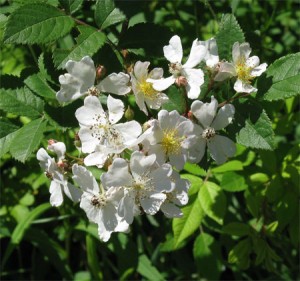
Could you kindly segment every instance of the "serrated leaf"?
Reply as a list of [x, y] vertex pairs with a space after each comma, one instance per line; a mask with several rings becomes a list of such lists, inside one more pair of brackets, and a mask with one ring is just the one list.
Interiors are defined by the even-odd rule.
[[195, 195], [190, 197], [188, 205], [182, 208], [183, 216], [182, 218], [174, 218], [172, 224], [173, 231], [174, 235], [174, 247], [175, 249], [179, 246], [182, 241], [193, 234], [199, 226], [204, 216], [204, 212], [199, 201], [197, 197], [197, 193]]
[[83, 2], [83, 0], [59, 0], [59, 1], [62, 6], [66, 11], [69, 14], [71, 14], [77, 11], [81, 6]]
[[266, 79], [271, 78], [272, 82], [271, 86], [268, 90], [263, 96], [263, 99], [269, 101], [273, 101], [277, 100], [286, 99], [300, 94], [300, 52], [295, 54], [291, 54], [281, 58], [277, 60], [272, 64], [268, 68], [266, 74]]
[[47, 4], [37, 3], [39, 4], [30, 4], [22, 6], [11, 14], [8, 20], [5, 31], [4, 37], [5, 43], [12, 43], [31, 44], [38, 43], [44, 44], [58, 39], [69, 33], [74, 24], [73, 19], [52, 6]]
[[216, 184], [212, 182], [206, 181], [201, 187], [201, 188], [198, 194], [199, 201], [204, 211], [208, 216], [222, 226], [223, 222], [223, 218], [226, 212], [226, 208], [227, 202], [226, 197], [223, 192], [221, 188]]
[[222, 231], [227, 234], [235, 236], [246, 236], [250, 234], [250, 230], [251, 230], [249, 225], [243, 223], [237, 222], [233, 222], [226, 225], [222, 228]]
[[201, 233], [196, 239], [193, 248], [193, 253], [197, 268], [200, 276], [208, 280], [219, 280], [220, 273], [222, 268], [221, 257], [221, 252], [219, 243], [214, 239], [214, 237], [206, 233]]
[[27, 88], [20, 88], [22, 89], [10, 90], [4, 89], [0, 89], [0, 108], [6, 112], [12, 113], [14, 114], [26, 116], [34, 118], [41, 116], [43, 111], [44, 103], [41, 99], [36, 96]]
[[102, 29], [102, 30], [110, 26], [118, 23], [123, 21], [127, 18], [126, 17], [123, 12], [116, 8], [113, 0], [98, 0], [96, 4], [95, 15], [95, 20], [98, 27]]
[[[124, 33], [120, 39], [119, 43], [119, 47], [123, 49], [136, 49], [143, 48], [146, 52], [146, 54], [158, 56], [163, 56], [163, 51], [162, 49], [164, 45], [168, 45], [169, 40], [173, 35], [170, 30], [164, 27], [151, 23], [138, 23], [131, 27]], [[149, 37], [144, 35], [149, 34]]]
[[250, 261], [249, 256], [252, 250], [252, 244], [250, 238], [246, 238], [238, 243], [229, 253], [228, 260], [229, 263], [235, 263], [242, 269], [246, 269], [249, 267], [250, 263]]
[[14, 131], [16, 132], [13, 132], [0, 139], [0, 157], [1, 157], [6, 153], [8, 152], [12, 141], [15, 137], [18, 131]]
[[237, 137], [237, 142], [247, 147], [260, 149], [271, 150], [275, 149], [274, 137], [274, 133], [272, 128], [272, 124], [269, 118], [263, 109], [258, 119], [253, 123], [250, 118], [245, 121], [245, 127], [241, 129]]
[[184, 170], [194, 175], [199, 176], [206, 176], [206, 174], [207, 174], [205, 170], [198, 165], [196, 164], [191, 164], [193, 163], [186, 162], [184, 166]]
[[216, 36], [217, 46], [218, 44], [218, 51], [220, 59], [225, 59], [231, 62], [232, 58], [232, 47], [235, 42], [243, 43], [245, 40], [244, 34], [237, 21], [233, 14], [226, 14], [224, 15], [223, 15], [219, 26], [219, 30]]
[[27, 124], [17, 131], [15, 136], [11, 143], [10, 147], [10, 151], [13, 157], [18, 160], [24, 163], [25, 161], [38, 146], [43, 138], [43, 134], [46, 129], [46, 122], [43, 118], [39, 118]]
[[223, 174], [222, 179], [220, 185], [222, 189], [227, 191], [230, 192], [236, 192], [245, 190], [248, 186], [247, 185], [244, 177], [234, 172], [227, 172]]
[[190, 183], [191, 184], [189, 189], [188, 192], [189, 196], [194, 195], [192, 194], [198, 193], [198, 192], [200, 188], [203, 183], [203, 181], [200, 177], [189, 174], [182, 174], [180, 175], [182, 179], [187, 179]]
[[0, 139], [13, 132], [17, 130], [18, 128], [19, 130], [19, 127], [10, 122], [8, 119], [5, 119], [1, 118], [0, 121]]
[[147, 256], [143, 254], [144, 255], [139, 256], [139, 261], [137, 269], [137, 273], [138, 272], [144, 277], [148, 280], [158, 281], [165, 280], [165, 279], [161, 274], [151, 263], [151, 262]]
[[237, 160], [232, 160], [212, 169], [212, 172], [215, 173], [222, 173], [230, 171], [239, 171], [243, 170], [243, 163], [241, 161]]
[[30, 89], [38, 95], [45, 98], [52, 99], [56, 99], [56, 94], [55, 92], [48, 84], [41, 73], [40, 73], [29, 76], [24, 81], [24, 82], [28, 87]]
[[80, 35], [76, 39], [76, 44], [72, 50], [60, 50], [58, 49], [54, 51], [53, 56], [55, 66], [60, 69], [65, 67], [66, 62], [69, 60], [81, 60], [85, 56], [91, 56], [94, 54], [104, 45], [106, 38], [105, 34], [101, 32], [94, 28], [86, 26], [79, 26]]

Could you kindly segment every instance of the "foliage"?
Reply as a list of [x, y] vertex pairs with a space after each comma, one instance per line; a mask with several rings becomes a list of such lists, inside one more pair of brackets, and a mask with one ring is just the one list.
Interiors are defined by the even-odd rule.
[[[299, 183], [299, 147], [300, 129], [298, 112], [300, 87], [299, 82], [299, 32], [297, 20], [299, 10], [295, 1], [116, 1], [110, 0], [86, 1], [80, 0], [8, 1], [1, 2], [0, 19], [1, 58], [0, 113], [1, 199], [0, 219], [1, 257], [1, 278], [7, 280], [62, 280], [174, 280], [275, 280], [294, 280], [298, 279], [299, 215], [298, 209]], [[122, 71], [129, 72], [136, 61], [151, 61], [151, 65], [163, 65], [166, 74], [167, 68], [162, 49], [173, 34], [178, 34], [187, 47], [195, 38], [206, 40], [214, 36], [218, 42], [220, 59], [231, 60], [231, 48], [234, 42], [249, 42], [256, 54], [269, 65], [266, 72], [256, 80], [257, 93], [249, 95], [234, 95], [232, 79], [219, 84], [207, 79], [202, 86], [200, 99], [207, 103], [213, 94], [220, 102], [233, 104], [236, 109], [234, 124], [228, 127], [227, 134], [238, 143], [236, 156], [218, 167], [207, 154], [199, 164], [186, 163], [181, 177], [190, 180], [189, 203], [182, 208], [183, 218], [166, 219], [160, 213], [155, 216], [144, 215], [136, 218], [129, 234], [114, 233], [108, 243], [100, 242], [95, 224], [89, 224], [83, 211], [69, 201], [59, 208], [49, 208], [49, 181], [42, 173], [35, 156], [38, 147], [46, 147], [48, 138], [63, 141], [71, 150], [69, 157], [74, 160], [79, 156], [73, 141], [79, 126], [74, 120], [75, 110], [82, 104], [82, 100], [61, 106], [54, 95], [59, 89], [59, 78], [68, 60], [79, 60], [88, 54], [100, 65], [104, 65], [109, 73]], [[169, 111], [176, 109], [181, 114], [186, 114], [191, 103], [185, 96], [182, 90], [173, 85], [166, 91], [170, 101], [162, 106]], [[122, 101], [134, 111], [134, 119], [144, 123], [146, 117], [138, 108], [132, 95], [125, 95]], [[91, 169], [92, 173], [99, 178], [99, 170]], [[158, 112], [151, 110], [151, 115], [155, 117]], [[184, 49], [184, 57], [189, 52]]]

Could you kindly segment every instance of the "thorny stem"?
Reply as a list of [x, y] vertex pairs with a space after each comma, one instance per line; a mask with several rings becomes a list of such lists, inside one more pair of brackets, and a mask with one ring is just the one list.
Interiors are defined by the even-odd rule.
[[219, 104], [218, 107], [220, 108], [227, 104], [232, 102], [233, 101], [239, 98], [242, 98], [250, 95], [252, 93], [237, 93], [236, 95], [229, 99]]

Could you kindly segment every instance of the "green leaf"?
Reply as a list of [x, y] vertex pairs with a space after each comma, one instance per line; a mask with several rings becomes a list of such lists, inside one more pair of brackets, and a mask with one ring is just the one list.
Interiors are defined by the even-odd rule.
[[223, 222], [223, 218], [225, 214], [226, 210], [226, 197], [223, 192], [221, 188], [216, 184], [212, 182], [206, 181], [202, 186], [199, 192], [198, 197], [202, 207], [204, 211], [208, 216], [222, 226]]
[[243, 170], [243, 163], [240, 161], [236, 160], [232, 160], [212, 169], [212, 172], [215, 173], [222, 173], [230, 171], [239, 171]]
[[205, 233], [201, 233], [196, 239], [193, 248], [193, 253], [197, 268], [200, 276], [208, 280], [218, 280], [221, 273], [222, 268], [221, 255], [221, 251], [220, 246], [213, 236]]
[[266, 79], [271, 78], [272, 82], [271, 86], [265, 94], [264, 93], [263, 99], [269, 101], [273, 101], [277, 100], [286, 99], [300, 94], [300, 67], [299, 69], [300, 61], [300, 52], [295, 54], [291, 54], [281, 58], [275, 61], [267, 70], [266, 75]]
[[8, 119], [5, 119], [1, 118], [0, 121], [0, 139], [13, 132], [16, 131], [19, 127], [10, 122]]
[[275, 146], [274, 137], [274, 132], [272, 128], [272, 124], [264, 109], [260, 115], [258, 119], [254, 122], [249, 119], [245, 120], [245, 127], [241, 129], [237, 137], [237, 142], [247, 147], [261, 149], [270, 150], [274, 150]]
[[41, 99], [34, 95], [27, 87], [19, 89], [14, 90], [0, 89], [0, 108], [6, 112], [7, 112], [19, 115], [27, 116], [33, 118], [40, 117], [42, 114], [44, 103]]
[[219, 30], [216, 36], [216, 39], [218, 47], [218, 51], [220, 59], [224, 59], [230, 61], [232, 60], [232, 47], [235, 42], [237, 42], [241, 43], [245, 41], [244, 35], [242, 30], [233, 14], [226, 14], [224, 15], [223, 15], [219, 26]]
[[188, 162], [186, 162], [184, 166], [184, 170], [187, 171], [187, 172], [197, 176], [206, 176], [206, 174], [207, 174], [205, 170], [198, 165], [197, 164], [193, 164]]
[[152, 265], [150, 260], [149, 259], [146, 255], [141, 255], [140, 257], [139, 255], [139, 260], [137, 270], [140, 274], [148, 280], [153, 281], [151, 280], [156, 281], [165, 280], [165, 279], [157, 269]]
[[15, 131], [11, 133], [0, 139], [0, 157], [1, 157], [6, 153], [8, 152], [11, 145], [11, 143], [15, 137], [17, 135], [18, 131]]
[[186, 206], [182, 208], [183, 216], [182, 218], [174, 218], [173, 221], [172, 225], [174, 236], [174, 247], [175, 249], [179, 246], [182, 241], [193, 234], [199, 226], [204, 216], [204, 212], [199, 201], [197, 197], [197, 193], [189, 198], [190, 201], [187, 206]]
[[248, 187], [245, 181], [245, 180], [244, 176], [242, 176], [234, 172], [227, 172], [223, 174], [222, 179], [220, 185], [222, 189], [227, 191], [230, 192], [235, 192], [244, 190]]
[[38, 73], [30, 76], [25, 79], [24, 82], [28, 87], [30, 89], [38, 95], [45, 98], [50, 99], [56, 99], [56, 94], [54, 90], [49, 86], [42, 74]]
[[116, 8], [113, 0], [98, 0], [96, 4], [95, 15], [95, 19], [96, 23], [100, 29], [104, 29], [110, 26], [118, 23], [124, 21], [127, 17], [123, 14], [124, 13], [117, 8]]
[[83, 2], [83, 0], [59, 0], [60, 3], [65, 10], [68, 14], [71, 14], [77, 11], [81, 6]]
[[181, 178], [183, 179], [187, 179], [190, 183], [191, 184], [189, 189], [188, 192], [189, 196], [194, 195], [192, 194], [198, 193], [198, 192], [200, 188], [203, 183], [203, 180], [200, 178], [196, 176], [189, 174], [181, 174]]
[[91, 56], [94, 54], [104, 45], [106, 38], [105, 34], [101, 32], [94, 28], [86, 26], [77, 26], [80, 33], [76, 40], [76, 44], [72, 50], [62, 50], [58, 49], [54, 51], [53, 56], [55, 66], [60, 69], [65, 67], [66, 62], [69, 60], [75, 60], [79, 61], [85, 56]]
[[103, 280], [103, 277], [99, 263], [99, 258], [97, 254], [97, 245], [96, 240], [90, 234], [86, 235], [86, 244], [87, 258], [87, 262], [90, 270], [93, 275], [93, 280]]
[[250, 261], [249, 256], [252, 250], [252, 244], [250, 238], [246, 238], [238, 243], [229, 253], [228, 259], [229, 263], [235, 263], [243, 270], [248, 268], [250, 264]]
[[40, 43], [44, 44], [58, 39], [69, 33], [75, 23], [71, 18], [54, 7], [50, 5], [40, 3], [38, 4], [30, 4], [22, 6], [11, 14], [8, 20], [5, 31], [4, 37], [5, 43], [14, 43], [29, 44]]
[[167, 95], [169, 99], [167, 102], [162, 105], [162, 109], [169, 111], [177, 110], [179, 113], [180, 114], [184, 114], [186, 111], [187, 104], [185, 98], [184, 90], [176, 87], [177, 86], [171, 86], [166, 92]]
[[46, 122], [43, 118], [39, 118], [27, 124], [17, 131], [17, 132], [11, 143], [10, 147], [10, 151], [13, 157], [19, 161], [24, 162], [38, 146], [43, 138], [43, 134], [46, 129]]
[[226, 225], [222, 228], [222, 231], [226, 234], [227, 234], [235, 236], [246, 236], [250, 234], [251, 229], [249, 225], [243, 223], [237, 222], [233, 222]]

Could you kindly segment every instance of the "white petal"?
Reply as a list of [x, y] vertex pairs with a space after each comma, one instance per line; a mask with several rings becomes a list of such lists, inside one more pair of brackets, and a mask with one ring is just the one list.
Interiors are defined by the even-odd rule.
[[81, 128], [78, 134], [81, 141], [82, 147], [82, 152], [86, 153], [90, 153], [94, 152], [96, 147], [99, 143], [100, 141], [96, 138], [92, 136], [92, 130], [91, 132], [90, 128]]
[[152, 99], [146, 98], [145, 101], [150, 108], [153, 109], [158, 109], [160, 108], [162, 104], [166, 103], [169, 99], [167, 95], [163, 93], [161, 93], [156, 97], [158, 98]]
[[258, 90], [249, 84], [242, 81], [238, 79], [235, 83], [234, 86], [234, 90], [238, 93], [250, 93], [255, 92]]
[[94, 119], [95, 115], [104, 115], [105, 114], [101, 104], [98, 98], [94, 96], [87, 96], [84, 100], [84, 106], [81, 107], [76, 110], [75, 115], [81, 126], [89, 126], [93, 125], [95, 121]]
[[158, 118], [160, 126], [162, 130], [166, 130], [171, 129], [171, 130], [177, 128], [181, 122], [183, 122], [187, 120], [185, 117], [179, 115], [179, 113], [175, 110], [169, 112], [165, 110], [160, 110], [158, 114]]
[[182, 217], [183, 214], [179, 207], [173, 204], [168, 202], [164, 202], [161, 206], [161, 210], [167, 218], [178, 218]]
[[84, 192], [95, 194], [99, 193], [99, 188], [98, 184], [95, 179], [91, 172], [89, 171], [84, 167], [77, 164], [74, 164], [72, 167], [73, 178], [74, 180], [80, 187]]
[[179, 36], [176, 35], [172, 37], [169, 42], [169, 45], [165, 46], [164, 45], [163, 52], [164, 50], [164, 55], [169, 62], [174, 63], [181, 63], [182, 58], [183, 54], [181, 42], [181, 40]]
[[188, 157], [189, 161], [193, 163], [197, 163], [201, 161], [205, 153], [206, 149], [206, 140], [199, 136], [197, 139], [197, 141], [193, 147], [189, 149], [189, 153]]
[[128, 168], [128, 164], [126, 160], [119, 158], [114, 159], [114, 160], [107, 173], [103, 173], [101, 176], [101, 182], [103, 183], [104, 187], [108, 189], [109, 187], [114, 186], [116, 187], [121, 186], [131, 186], [132, 184], [132, 177], [129, 173]]
[[134, 66], [134, 70], [133, 74], [138, 81], [142, 81], [147, 79], [148, 73], [148, 68], [150, 64], [150, 62], [145, 62], [137, 61]]
[[187, 160], [187, 158], [186, 151], [182, 149], [180, 154], [176, 154], [169, 155], [169, 160], [171, 165], [172, 164], [178, 171], [182, 170]]
[[40, 148], [37, 152], [36, 156], [38, 161], [40, 161], [40, 165], [45, 171], [48, 167], [48, 160], [52, 159], [51, 158], [48, 154], [44, 148]]
[[148, 111], [146, 106], [145, 103], [145, 97], [144, 93], [143, 93], [140, 91], [134, 91], [136, 104], [138, 105], [139, 109], [145, 113], [147, 115], [148, 115]]
[[124, 113], [124, 104], [121, 100], [113, 98], [109, 95], [107, 99], [107, 105], [109, 113], [109, 121], [113, 124], [117, 123], [122, 117]]
[[53, 180], [52, 180], [50, 185], [50, 189], [49, 190], [51, 195], [50, 196], [50, 203], [51, 205], [56, 207], [60, 206], [63, 202], [63, 194], [61, 186], [61, 184]]
[[[102, 151], [96, 151], [88, 155], [84, 158], [84, 164], [87, 166], [98, 166], [96, 167], [101, 168], [103, 167], [105, 163], [108, 158], [109, 153], [106, 152], [101, 150]], [[96, 150], [98, 146], [99, 145], [97, 145]]]
[[166, 156], [164, 151], [161, 145], [159, 144], [155, 145], [151, 145], [149, 148], [149, 152], [148, 150], [149, 155], [154, 154], [155, 154], [156, 158], [156, 162], [161, 165], [167, 161]]
[[79, 202], [82, 195], [82, 191], [81, 191], [70, 183], [68, 181], [64, 186], [64, 192], [67, 196], [69, 198], [74, 202]]
[[196, 38], [193, 42], [188, 60], [186, 62], [183, 66], [185, 68], [193, 68], [199, 64], [204, 58], [206, 55], [207, 51], [206, 47], [199, 43], [197, 39]]
[[102, 222], [100, 225], [98, 222], [98, 235], [101, 241], [106, 242], [110, 239], [112, 231], [110, 231], [106, 230]]
[[188, 83], [186, 87], [188, 98], [193, 99], [199, 98], [198, 97], [200, 93], [200, 87], [204, 82], [204, 74], [202, 70], [200, 69], [184, 69], [184, 73]]
[[112, 204], [111, 203], [107, 203], [102, 209], [102, 220], [106, 230], [110, 231], [114, 231], [118, 223], [117, 216], [117, 211], [116, 207]]
[[118, 214], [125, 219], [125, 221], [129, 224], [131, 224], [132, 223], [136, 212], [135, 211], [135, 210], [137, 207], [135, 203], [135, 192], [133, 192], [130, 190], [128, 190], [125, 194], [125, 195], [120, 201], [120, 203], [118, 207]]
[[193, 114], [203, 126], [205, 128], [210, 126], [216, 114], [218, 103], [216, 99], [212, 96], [211, 97], [211, 102], [209, 103], [204, 103], [200, 101], [194, 101], [191, 106], [191, 110]]
[[246, 42], [241, 44], [240, 45], [240, 55], [244, 57], [247, 60], [249, 57], [252, 50], [250, 47], [250, 44]]
[[217, 135], [215, 137], [211, 139], [208, 143], [208, 148], [213, 159], [215, 160], [218, 165], [222, 164], [230, 157], [234, 156], [236, 151], [236, 147], [234, 142], [228, 138], [223, 136]]
[[133, 120], [128, 122], [116, 124], [113, 126], [121, 133], [124, 140], [124, 146], [129, 147], [138, 144], [137, 141], [138, 136], [142, 133], [142, 129], [140, 124], [136, 121]]
[[266, 63], [263, 63], [251, 70], [250, 75], [256, 77], [260, 76], [262, 73], [266, 71], [267, 65]]
[[163, 76], [163, 69], [161, 68], [155, 68], [149, 73], [148, 77], [154, 79], [161, 79]]
[[124, 95], [130, 92], [132, 90], [131, 89], [128, 85], [130, 76], [122, 72], [121, 72], [117, 74], [113, 73], [109, 75], [105, 78], [96, 86], [101, 92], [112, 93], [118, 95]]
[[215, 81], [223, 81], [231, 77], [236, 76], [236, 71], [234, 65], [231, 63], [225, 62], [221, 62], [220, 65], [219, 70], [217, 74], [214, 78]]
[[64, 143], [62, 142], [55, 142], [55, 143], [48, 145], [47, 149], [55, 153], [56, 153], [56, 154], [58, 158], [58, 160], [60, 160], [64, 159], [66, 151], [66, 147]]
[[162, 203], [163, 203], [166, 198], [166, 195], [162, 193], [155, 193], [157, 194], [153, 194], [149, 197], [141, 198], [140, 202], [143, 209], [147, 214], [153, 215], [158, 212]]
[[174, 190], [174, 186], [171, 181], [170, 177], [172, 172], [172, 168], [171, 165], [167, 164], [165, 164], [150, 173], [150, 177], [152, 178], [153, 186], [154, 186], [156, 191], [163, 192], [168, 192], [172, 191], [173, 188]]
[[211, 125], [215, 130], [219, 130], [224, 128], [229, 124], [232, 122], [235, 111], [235, 109], [233, 105], [231, 104], [226, 104], [220, 109], [219, 110], [216, 117]]
[[60, 90], [56, 96], [59, 102], [65, 102], [77, 99], [85, 94], [89, 88], [93, 86], [96, 74], [94, 63], [90, 57], [86, 56], [82, 60], [78, 62], [70, 60], [66, 63], [66, 68], [69, 73], [60, 76], [59, 79], [61, 86]]
[[253, 56], [251, 57], [246, 60], [246, 66], [250, 68], [254, 68], [258, 66], [260, 61], [258, 57], [257, 56]]
[[145, 81], [152, 83], [153, 88], [158, 91], [163, 91], [170, 87], [171, 85], [175, 83], [176, 78], [173, 76], [171, 76], [167, 78], [157, 79], [153, 79], [149, 78]]
[[81, 208], [85, 211], [87, 216], [90, 221], [95, 223], [99, 223], [100, 219], [101, 219], [100, 215], [101, 209], [92, 205], [91, 200], [93, 196], [93, 195], [84, 192], [81, 199], [80, 204], [80, 208]]
[[203, 45], [207, 48], [207, 52], [204, 59], [206, 61], [206, 65], [211, 68], [213, 68], [218, 64], [219, 60], [217, 44], [215, 39], [213, 38], [210, 39], [206, 41], [200, 41], [199, 43]]
[[149, 171], [151, 167], [155, 163], [156, 159], [155, 155], [146, 156], [142, 153], [138, 151], [136, 151], [132, 153], [130, 161], [130, 167], [131, 171], [134, 176], [140, 176]]

